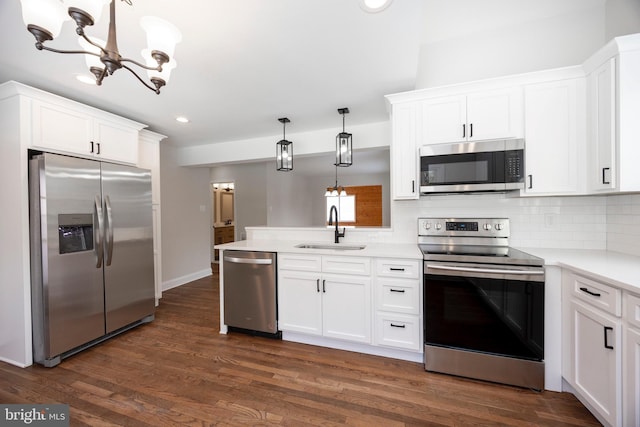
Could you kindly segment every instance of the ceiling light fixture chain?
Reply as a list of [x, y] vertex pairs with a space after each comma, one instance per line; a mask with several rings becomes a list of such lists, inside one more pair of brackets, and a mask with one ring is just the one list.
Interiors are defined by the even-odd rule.
[[[160, 18], [144, 17], [141, 22], [143, 28], [147, 33], [147, 41], [150, 48], [143, 51], [143, 57], [146, 61], [146, 65], [133, 59], [122, 57], [117, 46], [115, 0], [64, 0], [64, 7], [59, 0], [46, 0], [43, 8], [42, 0], [22, 0], [23, 18], [28, 30], [36, 39], [35, 47], [39, 50], [44, 50], [64, 54], [85, 54], [90, 71], [94, 76], [97, 85], [101, 85], [104, 78], [121, 68], [127, 69], [146, 87], [158, 94], [161, 88], [166, 85], [171, 69], [176, 68], [175, 59], [171, 60], [176, 43], [180, 41], [182, 36], [176, 27]], [[70, 18], [76, 22], [76, 31], [84, 50], [63, 50], [45, 46], [45, 42], [55, 39], [60, 31], [63, 21]], [[85, 27], [93, 25], [99, 18], [106, 2], [110, 3], [110, 17], [107, 43], [103, 45], [85, 35]], [[149, 79], [153, 85], [148, 84], [131, 68], [123, 63], [131, 63], [148, 71]], [[120, 0], [131, 6], [133, 0]], [[66, 5], [68, 17], [63, 16]], [[90, 59], [97, 56], [98, 60]]]

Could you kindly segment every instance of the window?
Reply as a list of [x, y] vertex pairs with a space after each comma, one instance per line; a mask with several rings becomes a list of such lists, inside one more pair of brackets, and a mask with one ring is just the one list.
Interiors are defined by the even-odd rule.
[[331, 207], [335, 205], [338, 211], [338, 222], [356, 222], [356, 215], [355, 202], [356, 198], [355, 195], [347, 195], [345, 196], [332, 196], [326, 197], [326, 214], [327, 222], [329, 221], [330, 211]]
[[343, 197], [333, 196], [326, 197], [326, 219], [328, 223], [330, 209], [333, 204], [338, 208], [340, 225], [350, 226], [371, 227], [377, 227], [382, 226], [383, 222], [382, 217], [382, 185], [373, 185], [371, 186], [353, 186], [343, 187], [348, 195]]

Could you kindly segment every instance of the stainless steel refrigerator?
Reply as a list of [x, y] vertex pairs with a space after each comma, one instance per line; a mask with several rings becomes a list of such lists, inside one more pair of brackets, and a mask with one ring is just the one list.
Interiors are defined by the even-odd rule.
[[34, 360], [45, 366], [55, 366], [64, 358], [136, 325], [153, 320], [155, 305], [151, 183], [151, 172], [133, 167], [47, 153], [33, 154], [29, 162], [32, 313]]

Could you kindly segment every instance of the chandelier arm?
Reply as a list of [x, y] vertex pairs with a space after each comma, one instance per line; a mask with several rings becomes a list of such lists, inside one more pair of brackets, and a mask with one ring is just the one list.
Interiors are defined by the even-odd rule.
[[61, 50], [42, 45], [41, 48], [43, 50], [52, 51], [50, 52], [65, 54], [85, 54], [92, 55], [100, 57], [100, 55], [95, 53], [82, 50]]
[[[83, 33], [79, 35], [90, 44], [100, 49], [101, 52], [106, 53], [105, 47], [102, 46], [96, 43], [89, 38], [88, 38], [84, 32], [81, 32]], [[101, 56], [100, 54], [90, 53], [96, 56]]]
[[122, 68], [126, 69], [132, 73], [142, 84], [157, 94], [160, 92], [158, 88], [155, 88], [151, 86], [147, 83], [133, 70], [129, 67], [125, 65], [122, 65]]
[[149, 70], [153, 70], [161, 72], [162, 70], [161, 66], [153, 67], [144, 65], [134, 60], [126, 58], [121, 58], [120, 61], [121, 63], [127, 62], [132, 63], [144, 69]]

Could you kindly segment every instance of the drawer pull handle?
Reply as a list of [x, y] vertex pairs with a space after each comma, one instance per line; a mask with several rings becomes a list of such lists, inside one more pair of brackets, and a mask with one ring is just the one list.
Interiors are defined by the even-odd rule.
[[614, 347], [609, 345], [608, 342], [608, 330], [613, 331], [613, 329], [614, 328], [605, 326], [604, 329], [604, 347], [608, 349], [614, 349]]
[[401, 293], [405, 293], [405, 290], [403, 289], [390, 289], [390, 292]]
[[400, 328], [404, 328], [407, 326], [403, 324], [401, 325], [399, 325], [397, 324], [391, 323], [390, 325], [391, 327]]
[[390, 271], [399, 271], [404, 272], [405, 270], [405, 268], [396, 268], [392, 267], [391, 266]]
[[588, 294], [596, 297], [600, 297], [601, 295], [600, 293], [596, 293], [591, 291], [587, 288], [585, 287], [581, 287], [580, 290]]

